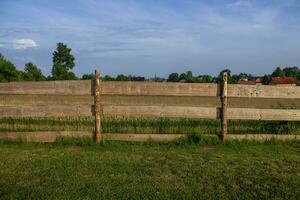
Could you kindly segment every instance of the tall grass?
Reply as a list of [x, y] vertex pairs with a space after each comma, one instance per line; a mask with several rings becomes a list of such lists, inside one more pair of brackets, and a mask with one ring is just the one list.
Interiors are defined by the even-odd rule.
[[[220, 132], [220, 120], [200, 119], [163, 118], [157, 117], [146, 118], [136, 117], [102, 117], [102, 128], [104, 133], [142, 133], [146, 134], [157, 133], [185, 134], [197, 132], [207, 134], [216, 134]], [[94, 127], [94, 117], [0, 117], [0, 131], [93, 131]], [[284, 121], [266, 121], [244, 120], [229, 120], [228, 124], [229, 134], [300, 134], [300, 122]]]

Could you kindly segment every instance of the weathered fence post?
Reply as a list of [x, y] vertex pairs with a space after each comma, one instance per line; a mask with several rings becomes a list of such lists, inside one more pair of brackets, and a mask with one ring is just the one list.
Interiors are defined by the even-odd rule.
[[222, 105], [221, 110], [221, 137], [222, 141], [226, 140], [228, 130], [227, 129], [227, 81], [228, 75], [226, 71], [222, 74], [221, 92], [221, 101]]
[[95, 91], [94, 96], [95, 114], [95, 140], [98, 144], [102, 139], [101, 130], [101, 114], [100, 97], [101, 93], [100, 78], [100, 74], [99, 70], [96, 70], [95, 73]]

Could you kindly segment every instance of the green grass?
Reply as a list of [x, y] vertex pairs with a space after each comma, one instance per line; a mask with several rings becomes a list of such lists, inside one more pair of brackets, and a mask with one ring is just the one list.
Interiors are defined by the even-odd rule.
[[267, 143], [249, 142], [231, 142], [223, 144], [218, 143], [213, 145], [211, 141], [201, 145], [188, 145], [184, 142], [163, 144], [151, 143], [133, 143], [107, 142], [101, 145], [96, 145], [87, 141], [62, 140], [53, 144], [35, 144], [23, 142], [15, 143], [3, 140], [0, 144], [0, 199], [132, 199], [263, 199], [299, 199], [300, 193], [300, 142], [287, 143], [272, 141]]
[[[215, 134], [220, 132], [220, 120], [214, 120], [185, 119], [175, 118], [150, 118], [128, 117], [102, 117], [102, 124], [103, 132], [108, 133], [146, 133], [144, 134], [157, 133], [186, 134], [194, 132], [209, 134]], [[0, 131], [92, 131], [94, 126], [94, 117], [14, 117], [0, 117]], [[229, 134], [300, 134], [300, 122], [286, 121], [266, 121], [244, 120], [229, 120]]]

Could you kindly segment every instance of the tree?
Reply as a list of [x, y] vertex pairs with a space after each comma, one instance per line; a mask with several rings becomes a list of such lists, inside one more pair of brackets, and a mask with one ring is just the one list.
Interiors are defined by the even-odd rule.
[[112, 77], [108, 75], [106, 75], [103, 77], [103, 81], [114, 81], [116, 80]]
[[270, 81], [271, 81], [272, 77], [271, 75], [264, 75], [262, 79], [262, 84], [267, 85], [269, 85]]
[[35, 65], [32, 63], [30, 62], [25, 64], [25, 68], [23, 74], [23, 79], [27, 81], [42, 81], [46, 80], [46, 78], [42, 73], [41, 69], [40, 69]]
[[4, 57], [0, 52], [0, 82], [8, 82], [21, 80], [21, 72], [16, 69], [15, 65], [8, 60], [4, 58]]
[[229, 81], [226, 81], [230, 84], [235, 84], [237, 83], [237, 79], [236, 81], [231, 75], [231, 71], [229, 69], [225, 69], [221, 71], [217, 79], [217, 83], [221, 83], [222, 82], [223, 72], [227, 72], [227, 80]]
[[94, 78], [94, 74], [92, 73], [90, 74], [83, 74], [81, 79], [84, 80], [90, 80]]
[[170, 82], [178, 82], [179, 81], [179, 77], [178, 73], [171, 73], [168, 78], [167, 81]]
[[59, 43], [58, 42], [56, 51], [54, 51], [53, 56], [52, 80], [72, 80], [77, 79], [76, 75], [72, 72], [69, 70], [72, 70], [74, 68], [75, 64], [75, 59], [71, 52], [72, 49], [67, 47], [68, 46], [63, 43]]
[[273, 72], [271, 76], [274, 77], [285, 77], [285, 72], [279, 67], [277, 67]]
[[185, 73], [181, 73], [183, 74], [180, 74], [179, 79], [179, 81], [183, 81], [182, 80], [186, 81], [187, 79], [187, 75]]
[[293, 77], [297, 78], [297, 77], [300, 72], [299, 68], [295, 66], [293, 67], [287, 67], [283, 69], [283, 71], [286, 77]]
[[194, 78], [192, 72], [193, 71], [187, 71], [186, 74], [186, 81], [191, 83], [194, 82]]
[[197, 83], [211, 83], [213, 81], [213, 77], [209, 75], [201, 75], [199, 76], [194, 78], [194, 82]]
[[121, 74], [117, 76], [115, 80], [118, 81], [130, 81], [131, 77], [123, 75], [124, 74]]

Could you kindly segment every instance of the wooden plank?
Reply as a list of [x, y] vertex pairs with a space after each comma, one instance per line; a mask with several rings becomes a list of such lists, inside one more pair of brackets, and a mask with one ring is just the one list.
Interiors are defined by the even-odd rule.
[[[131, 95], [133, 96], [125, 95], [102, 95], [100, 100], [102, 105], [126, 105], [139, 106], [143, 105], [176, 106], [188, 106], [211, 107], [221, 107], [221, 102], [219, 97], [176, 96], [153, 96], [145, 95], [141, 96]], [[0, 106], [37, 105], [94, 105], [94, 97], [90, 95], [33, 95], [21, 94], [17, 95], [5, 94], [0, 95]], [[282, 109], [286, 108], [293, 109], [300, 109], [300, 99], [290, 99], [262, 98], [247, 98], [228, 97], [228, 107], [239, 108], [250, 108], [273, 109]]]
[[188, 83], [172, 83], [142, 82], [128, 82], [106, 81], [102, 83], [103, 87], [103, 91], [102, 91], [104, 95], [151, 95], [184, 96], [217, 96], [218, 92], [218, 84], [209, 84], [202, 83], [204, 84]]
[[260, 120], [265, 120], [294, 121], [299, 121], [300, 119], [300, 110], [296, 110], [278, 109], [260, 109], [240, 108], [228, 108], [228, 118], [231, 119], [241, 119]]
[[233, 85], [228, 85], [228, 96], [231, 97], [249, 97], [270, 98], [290, 98], [299, 99], [300, 97], [300, 87], [294, 86], [281, 87], [265, 85], [242, 85], [237, 84]]
[[93, 96], [87, 95], [40, 95], [32, 94], [34, 95], [22, 94], [16, 94], [18, 95], [12, 94], [0, 94], [0, 106], [19, 106], [19, 105], [23, 106], [27, 106], [31, 105], [35, 106], [40, 105], [94, 105], [94, 100]]
[[152, 141], [163, 142], [173, 141], [178, 139], [184, 136], [183, 134], [121, 134], [123, 133], [116, 134], [111, 133], [107, 134], [103, 134], [104, 140], [123, 141], [142, 142]]
[[102, 139], [101, 130], [101, 112], [100, 97], [101, 91], [100, 78], [100, 74], [99, 70], [96, 70], [95, 73], [95, 92], [94, 96], [95, 114], [95, 140], [98, 144]]
[[91, 81], [92, 80], [69, 80], [65, 81], [47, 81], [25, 82], [18, 82], [4, 83], [0, 83], [0, 94], [52, 94], [61, 95], [59, 94], [70, 95], [92, 95], [93, 91], [93, 85]]
[[[104, 114], [107, 115], [133, 116], [170, 117], [195, 118], [215, 119], [220, 117], [220, 111], [216, 108], [194, 107], [168, 106], [104, 106]], [[275, 120], [292, 121], [296, 121], [300, 120], [300, 110], [274, 109], [260, 109], [238, 108], [228, 108], [228, 119], [240, 119], [263, 120]]]
[[[112, 82], [108, 81], [103, 83], [103, 95], [152, 95], [175, 96], [220, 96], [220, 89], [217, 84], [195, 83], [167, 83], [145, 82], [118, 82], [114, 81]], [[91, 80], [76, 80], [72, 81], [51, 81], [29, 82], [0, 83], [0, 94], [52, 94], [89, 95], [93, 95], [93, 85]], [[228, 85], [228, 97], [248, 97], [271, 98], [289, 98], [300, 99], [300, 87], [283, 87], [259, 85], [240, 85], [237, 84], [233, 85]]]
[[[93, 136], [93, 132], [85, 131], [41, 131], [37, 132], [0, 132], [0, 140], [3, 139], [26, 139], [27, 141], [38, 142], [55, 142], [58, 137], [72, 137], [76, 138], [85, 137], [91, 137]], [[172, 141], [184, 136], [183, 134], [140, 134], [112, 133], [106, 133], [108, 134], [103, 134], [103, 139], [105, 140], [122, 141], [136, 141], [134, 142], [141, 141], [139, 142], [156, 141], [163, 142]]]
[[226, 140], [227, 134], [228, 133], [227, 128], [227, 72], [223, 72], [222, 83], [222, 91], [221, 100], [222, 104], [221, 111], [221, 137], [222, 141]]
[[[60, 137], [70, 137], [74, 138], [87, 137], [92, 137], [93, 132], [85, 131], [46, 131], [42, 132], [41, 131], [37, 132], [0, 132], [0, 140], [6, 139], [10, 139], [14, 140], [19, 139], [26, 139], [27, 141], [38, 142], [54, 142]], [[150, 141], [155, 141], [164, 142], [173, 141], [185, 136], [184, 134], [137, 134], [115, 133], [107, 133], [102, 135], [104, 140], [125, 141], [145, 142]], [[285, 141], [292, 140], [300, 140], [300, 135], [288, 135], [266, 134], [250, 134], [238, 135], [228, 134], [228, 140], [249, 140], [264, 141], [273, 139]], [[215, 137], [218, 135], [204, 135], [207, 137]]]
[[228, 137], [228, 139], [235, 140], [252, 140], [261, 141], [265, 141], [273, 139], [284, 141], [293, 140], [300, 140], [300, 135], [287, 135], [269, 134], [239, 134], [237, 135], [233, 134], [229, 134]]
[[[218, 108], [198, 107], [170, 106], [111, 106], [103, 106], [103, 114], [106, 115], [129, 116], [161, 117], [179, 117], [184, 118], [215, 119], [220, 117], [220, 112]], [[19, 107], [9, 106], [0, 106], [0, 116], [4, 117], [13, 116], [34, 116], [38, 117], [55, 116], [92, 116], [94, 112], [94, 108], [91, 106], [73, 106], [59, 105], [55, 106], [51, 105], [52, 106], [23, 106]], [[240, 119], [263, 120], [271, 120], [294, 121], [300, 121], [300, 110], [274, 109], [261, 109], [239, 108], [228, 108], [228, 119]]]
[[76, 138], [85, 137], [92, 137], [92, 132], [84, 131], [39, 131], [35, 132], [0, 132], [0, 139], [24, 139], [28, 141], [37, 142], [55, 142], [58, 137], [72, 137]]
[[215, 119], [219, 116], [219, 112], [216, 108], [194, 107], [169, 106], [103, 106], [103, 115], [136, 116], [157, 117], [172, 117], [193, 118], [211, 118]]
[[37, 117], [58, 116], [92, 116], [94, 111], [93, 110], [92, 106], [76, 106], [56, 105], [57, 106], [52, 105], [50, 106], [23, 106], [19, 107], [9, 106], [0, 106], [0, 116], [3, 117], [14, 117], [12, 116], [18, 117], [33, 116]]

